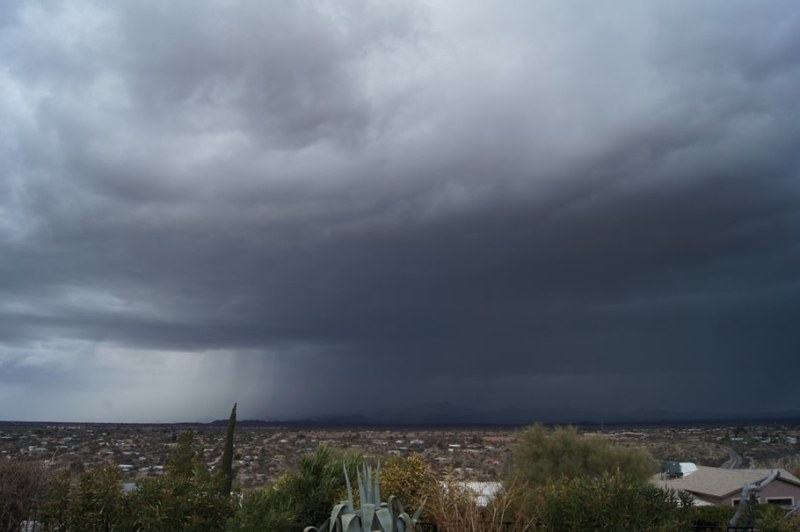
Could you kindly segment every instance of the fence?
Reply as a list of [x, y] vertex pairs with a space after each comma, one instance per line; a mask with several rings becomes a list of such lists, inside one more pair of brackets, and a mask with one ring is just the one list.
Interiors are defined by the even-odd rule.
[[757, 529], [753, 527], [745, 526], [734, 526], [736, 527], [721, 525], [723, 526], [710, 525], [712, 526], [704, 525], [694, 525], [691, 530], [693, 532], [755, 532]]
[[[691, 528], [691, 532], [756, 532], [755, 528], [746, 526], [740, 527], [697, 525]], [[492, 524], [491, 530], [501, 532], [520, 532], [516, 523], [510, 522], [499, 524], [499, 529], [497, 523]], [[435, 523], [423, 523], [415, 525], [415, 532], [441, 532], [439, 526]], [[483, 530], [483, 527], [478, 527], [477, 530]], [[532, 532], [536, 529], [528, 529]]]
[[[510, 522], [500, 524], [496, 523], [491, 523], [491, 530], [499, 532], [519, 532], [516, 523]], [[415, 524], [414, 532], [440, 532], [442, 529], [435, 523], [423, 523]], [[477, 530], [483, 530], [486, 528], [478, 526]]]

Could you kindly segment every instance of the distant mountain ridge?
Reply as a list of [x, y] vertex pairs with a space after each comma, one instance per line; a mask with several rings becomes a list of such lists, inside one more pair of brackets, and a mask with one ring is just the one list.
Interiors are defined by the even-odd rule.
[[[370, 412], [277, 419], [247, 419], [236, 421], [239, 427], [281, 426], [286, 427], [355, 427], [426, 426], [430, 427], [477, 426], [517, 427], [539, 423], [551, 425], [576, 425], [583, 426], [598, 425], [662, 425], [666, 424], [683, 425], [692, 423], [727, 424], [787, 423], [800, 424], [800, 410], [785, 410], [760, 413], [747, 413], [679, 412], [664, 410], [635, 410], [611, 415], [576, 410], [544, 411], [519, 407], [482, 410], [454, 405], [448, 402], [423, 403], [401, 408], [389, 408]], [[34, 425], [39, 426], [58, 425], [111, 426], [119, 425], [158, 426], [227, 426], [227, 418], [207, 422], [199, 421], [169, 422], [123, 422], [0, 420], [0, 425]]]
[[[239, 421], [241, 425], [355, 426], [522, 426], [536, 423], [555, 424], [650, 424], [696, 422], [742, 422], [747, 421], [772, 422], [800, 420], [800, 410], [777, 411], [760, 414], [715, 413], [703, 411], [689, 412], [679, 412], [664, 410], [635, 410], [611, 415], [594, 412], [565, 409], [556, 412], [518, 407], [489, 409], [484, 410], [455, 405], [449, 402], [435, 402], [363, 412], [325, 415], [277, 420], [251, 420]], [[215, 420], [212, 424], [226, 424], [228, 420]]]

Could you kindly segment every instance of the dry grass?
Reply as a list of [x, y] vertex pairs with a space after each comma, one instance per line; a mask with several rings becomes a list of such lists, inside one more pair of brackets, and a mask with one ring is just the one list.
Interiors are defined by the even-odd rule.
[[48, 474], [41, 462], [23, 462], [12, 460], [0, 459], [0, 531], [17, 530], [20, 522], [26, 519], [31, 511], [39, 506], [46, 494], [48, 482]]
[[430, 494], [425, 507], [427, 516], [437, 524], [437, 530], [441, 532], [523, 532], [530, 529], [531, 520], [515, 510], [519, 508], [524, 492], [521, 483], [513, 483], [499, 491], [487, 507], [482, 507], [477, 504], [476, 495], [464, 482], [448, 479]]

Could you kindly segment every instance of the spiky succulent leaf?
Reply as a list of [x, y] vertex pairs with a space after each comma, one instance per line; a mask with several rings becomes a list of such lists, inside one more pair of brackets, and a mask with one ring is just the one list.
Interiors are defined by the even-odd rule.
[[376, 509], [374, 504], [368, 503], [362, 505], [361, 510], [362, 525], [368, 530], [371, 530], [374, 523]]
[[397, 516], [405, 512], [403, 505], [397, 497], [393, 495], [389, 497], [388, 502], [390, 507]]
[[374, 476], [370, 465], [365, 464], [363, 468], [357, 468], [357, 477], [361, 503], [360, 508], [355, 511], [352, 486], [346, 468], [344, 472], [348, 495], [348, 500], [336, 505], [332, 511], [330, 518], [318, 528], [308, 527], [303, 532], [412, 532], [414, 525], [418, 521], [422, 511], [422, 505], [411, 518], [405, 511], [400, 501], [394, 496], [390, 496], [387, 503], [381, 502], [380, 491], [380, 463], [376, 468]]
[[357, 477], [359, 493], [361, 504], [368, 501], [368, 494], [366, 493], [364, 484], [361, 471], [360, 469], [357, 469]]
[[423, 511], [424, 506], [426, 502], [427, 498], [424, 498], [419, 507], [415, 512], [412, 518], [412, 519], [416, 525], [417, 521], [418, 523], [420, 518]]
[[376, 473], [375, 486], [375, 498], [374, 503], [378, 505], [382, 504], [381, 503], [380, 482], [380, 474], [381, 470], [380, 466], [380, 462], [378, 462]]
[[361, 520], [357, 514], [347, 514], [342, 516], [341, 520], [342, 532], [362, 532], [363, 528], [361, 525]]
[[334, 506], [330, 516], [329, 521], [331, 525], [337, 521], [339, 517], [347, 512], [351, 513], [348, 508], [346, 503], [341, 503]]
[[415, 524], [407, 513], [403, 512], [403, 513], [399, 515], [399, 519], [402, 524], [402, 530], [406, 530], [410, 531], [413, 530], [414, 524]]
[[396, 530], [396, 525], [395, 527], [393, 516], [384, 502], [381, 506], [381, 508], [376, 511], [376, 516], [380, 524], [382, 531], [387, 532]]
[[347, 501], [347, 508], [350, 513], [354, 512], [354, 500], [352, 488], [350, 480], [346, 468], [343, 464], [343, 468], [345, 477], [348, 498]]

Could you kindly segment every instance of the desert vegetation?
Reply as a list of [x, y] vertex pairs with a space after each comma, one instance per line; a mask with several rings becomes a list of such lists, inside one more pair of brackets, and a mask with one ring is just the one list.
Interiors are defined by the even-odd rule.
[[[574, 428], [547, 428], [538, 424], [516, 433], [503, 472], [502, 485], [485, 501], [458, 475], [438, 472], [424, 456], [412, 452], [406, 456], [369, 455], [320, 445], [303, 455], [298, 464], [264, 487], [245, 489], [237, 481], [235, 440], [236, 410], [233, 406], [219, 460], [211, 467], [191, 428], [178, 433], [162, 474], [126, 485], [119, 466], [112, 463], [83, 470], [73, 469], [55, 473], [36, 461], [0, 460], [0, 531], [19, 531], [26, 520], [35, 521], [39, 531], [159, 531], [163, 530], [276, 531], [325, 530], [338, 523], [373, 522], [373, 526], [388, 526], [382, 530], [416, 530], [420, 532], [500, 532], [609, 530], [662, 530], [723, 529], [732, 514], [729, 508], [693, 508], [690, 495], [654, 487], [647, 480], [658, 468], [658, 464], [643, 446], [617, 445], [610, 438], [582, 434]], [[788, 520], [778, 508], [762, 508], [758, 515], [759, 530], [800, 530], [800, 516]]]

